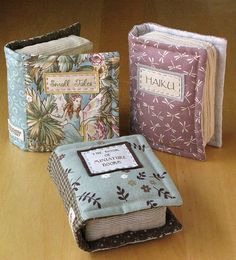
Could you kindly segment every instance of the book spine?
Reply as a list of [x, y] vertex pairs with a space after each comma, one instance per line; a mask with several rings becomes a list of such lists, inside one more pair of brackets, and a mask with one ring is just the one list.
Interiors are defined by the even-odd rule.
[[5, 46], [4, 48], [6, 60], [7, 72], [8, 96], [8, 121], [9, 137], [10, 141], [16, 145], [23, 150], [27, 150], [26, 133], [27, 129], [26, 110], [26, 106], [25, 83], [25, 69], [23, 64], [24, 60], [24, 55], [20, 55]]
[[76, 196], [72, 188], [68, 179], [68, 175], [63, 168], [60, 162], [60, 156], [54, 151], [49, 158], [48, 164], [48, 168], [49, 174], [54, 182], [59, 193], [63, 201], [63, 202], [72, 232], [74, 238], [78, 246], [84, 250], [89, 252], [89, 246], [86, 241], [82, 235], [82, 229], [84, 225], [84, 221], [82, 217], [77, 203]]

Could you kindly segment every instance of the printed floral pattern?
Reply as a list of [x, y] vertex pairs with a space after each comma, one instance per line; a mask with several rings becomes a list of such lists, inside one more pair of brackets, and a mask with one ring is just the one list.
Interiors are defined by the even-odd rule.
[[[138, 231], [127, 232], [90, 242], [85, 241], [83, 231], [87, 220], [90, 219], [106, 217], [148, 209], [155, 207], [181, 205], [182, 201], [178, 191], [170, 180], [168, 174], [161, 164], [151, 164], [154, 168], [150, 167], [150, 162], [143, 158], [150, 158], [154, 155], [151, 149], [146, 149], [144, 155], [142, 150], [131, 148], [135, 154], [140, 160], [143, 166], [143, 171], [139, 169], [129, 169], [128, 174], [127, 171], [121, 170], [113, 173], [109, 173], [110, 177], [102, 180], [100, 174], [93, 177], [89, 176], [87, 171], [78, 162], [79, 158], [76, 152], [83, 146], [79, 144], [57, 147], [49, 159], [49, 172], [57, 186], [68, 213], [72, 207], [76, 216], [72, 225], [72, 230], [78, 244], [86, 250], [93, 250], [95, 243], [97, 249], [120, 246], [130, 242], [135, 243], [140, 239], [140, 242], [151, 238], [150, 231], [154, 237], [162, 237], [166, 234], [178, 231], [176, 220], [173, 218], [168, 209], [166, 213], [166, 224], [161, 228]], [[148, 145], [143, 136], [132, 136], [122, 137], [117, 140], [104, 140], [101, 146], [112, 143], [123, 141], [131, 143], [136, 143], [142, 147], [143, 142], [147, 148]], [[145, 180], [137, 179], [138, 173], [145, 171]], [[89, 144], [89, 147], [97, 146], [102, 141], [97, 141]], [[153, 173], [158, 174], [161, 178], [158, 180], [154, 178]], [[152, 180], [156, 181], [154, 186], [149, 183]], [[120, 177], [125, 174], [129, 177], [123, 179]], [[66, 156], [61, 160], [59, 158], [62, 154]], [[73, 147], [75, 154], [71, 149]], [[181, 230], [181, 224], [178, 225]]]
[[172, 199], [176, 197], [172, 196], [171, 196], [170, 192], [165, 190], [166, 189], [162, 188], [159, 189], [155, 187], [153, 188], [156, 189], [158, 192], [158, 196], [161, 197], [163, 196], [165, 199]]
[[81, 177], [80, 175], [80, 177], [75, 180], [77, 181], [72, 182], [71, 187], [72, 185], [72, 190], [77, 191], [78, 191], [80, 185], [81, 185], [79, 181]]
[[146, 176], [145, 172], [139, 172], [137, 176], [137, 179], [141, 180], [145, 180]]
[[94, 54], [94, 55], [90, 57], [90, 61], [96, 66], [98, 65], [102, 65], [104, 63], [104, 59], [103, 55], [99, 54]]
[[154, 202], [154, 200], [149, 200], [146, 202], [147, 206], [150, 206], [150, 208], [154, 208], [158, 206], [158, 203]]
[[157, 183], [153, 180], [151, 180], [148, 182], [152, 185], [155, 185]]
[[153, 173], [153, 177], [158, 180], [161, 181], [159, 180], [164, 179], [167, 173], [165, 172], [161, 173], [163, 174], [155, 173]]
[[[116, 137], [119, 135], [118, 77], [119, 71], [119, 57], [117, 53], [101, 53], [99, 54], [86, 54], [70, 56], [32, 56], [25, 61], [25, 66], [27, 69], [27, 73], [25, 77], [27, 102], [27, 121], [28, 149], [32, 151], [49, 151], [61, 144], [84, 141], [99, 140]], [[68, 72], [70, 71], [74, 72], [79, 71], [95, 71], [99, 73], [100, 79], [100, 92], [97, 94], [52, 94], [49, 95], [44, 92], [43, 74], [47, 72]]]
[[78, 200], [84, 202], [82, 201], [87, 201], [88, 203], [92, 203], [93, 206], [97, 206], [98, 209], [101, 209], [102, 207], [100, 202], [98, 202], [102, 199], [99, 197], [96, 198], [96, 193], [88, 192], [84, 192], [84, 193], [78, 196]]
[[[158, 206], [163, 206], [180, 205], [182, 202], [177, 190], [173, 188], [173, 184], [169, 182], [168, 174], [161, 165], [158, 164], [154, 167], [150, 167], [150, 163], [146, 159], [142, 161], [142, 156], [149, 158], [153, 153], [151, 149], [145, 149], [144, 153], [141, 147], [147, 147], [148, 145], [145, 139], [141, 136], [135, 136], [122, 137], [117, 140], [117, 144], [124, 140], [130, 143], [134, 154], [140, 159], [140, 163], [144, 166], [141, 171], [140, 168], [129, 169], [128, 171], [125, 169], [109, 173], [105, 173], [101, 175], [90, 176], [85, 168], [79, 166], [78, 161], [80, 158], [77, 153], [81, 148], [81, 144], [73, 145], [75, 152], [72, 152], [71, 146], [59, 146], [52, 155], [53, 159], [56, 153], [56, 160], [49, 159], [49, 169], [55, 171], [56, 175], [60, 174], [60, 177], [69, 182], [66, 187], [69, 189], [68, 193], [74, 195], [80, 212], [86, 212], [82, 219], [100, 217], [104, 217], [105, 211], [109, 214], [114, 210], [113, 214], [118, 214], [117, 210], [121, 213], [124, 211], [131, 212]], [[107, 140], [101, 141], [99, 140], [92, 143], [89, 147], [106, 146], [111, 142], [115, 144], [114, 140]], [[136, 142], [139, 137], [144, 142]], [[131, 144], [136, 143], [136, 150]], [[141, 149], [137, 149], [140, 145]], [[85, 150], [86, 146], [82, 148]], [[120, 206], [121, 211], [118, 210]]]
[[65, 154], [62, 154], [58, 156], [58, 159], [61, 160], [65, 158]]
[[120, 200], [127, 201], [128, 196], [129, 198], [129, 193], [126, 193], [123, 187], [122, 189], [120, 186], [117, 186], [117, 191], [118, 199]]
[[135, 186], [136, 185], [136, 181], [132, 180], [129, 180], [128, 183], [130, 186]]
[[[205, 76], [206, 60], [206, 50], [199, 48], [191, 48], [154, 42], [150, 40], [146, 40], [139, 38], [137, 32], [147, 32], [150, 30], [148, 25], [136, 26], [129, 34], [130, 71], [131, 93], [131, 132], [143, 134], [147, 139], [152, 147], [167, 152], [202, 160], [205, 159], [205, 149], [203, 145], [201, 114], [202, 112], [202, 99]], [[185, 84], [184, 101], [179, 101], [160, 96], [156, 96], [152, 94], [138, 90], [137, 85], [137, 65], [140, 64], [168, 71], [183, 73], [185, 80]]]
[[147, 185], [144, 185], [140, 188], [145, 192], [150, 192], [151, 188]]
[[111, 177], [111, 175], [109, 174], [102, 174], [101, 177], [102, 179], [106, 179]]

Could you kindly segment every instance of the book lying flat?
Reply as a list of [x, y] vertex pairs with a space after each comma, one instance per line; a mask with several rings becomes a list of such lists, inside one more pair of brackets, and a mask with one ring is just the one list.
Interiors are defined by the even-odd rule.
[[183, 156], [201, 160], [205, 159], [205, 146], [208, 144], [219, 147], [222, 146], [222, 113], [223, 91], [226, 56], [226, 40], [218, 37], [208, 36], [177, 30], [154, 24], [149, 23], [140, 25], [134, 27], [129, 34], [130, 66], [131, 94], [131, 131], [135, 133], [142, 133], [147, 139], [153, 148]]
[[67, 28], [41, 36], [19, 41], [14, 41], [5, 45], [5, 52], [7, 65], [9, 118], [8, 123], [10, 140], [23, 150], [44, 152], [53, 150], [56, 146], [69, 143], [118, 137], [119, 135], [118, 77], [119, 71], [119, 56], [118, 52], [91, 53], [93, 45], [90, 41], [79, 36], [81, 26], [77, 23]]
[[182, 226], [168, 208], [170, 206], [179, 206], [183, 203], [181, 197], [171, 178], [155, 155], [143, 136], [139, 135], [133, 135], [99, 141], [87, 142], [64, 145], [56, 148], [50, 157], [48, 166], [49, 172], [61, 196], [65, 206], [72, 232], [76, 241], [80, 248], [87, 251], [93, 251], [104, 250], [153, 239], [157, 239], [181, 230]]

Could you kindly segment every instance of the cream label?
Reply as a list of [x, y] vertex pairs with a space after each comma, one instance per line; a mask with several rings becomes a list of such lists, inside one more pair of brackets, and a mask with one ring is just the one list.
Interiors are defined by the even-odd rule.
[[88, 172], [90, 176], [97, 175], [112, 172], [119, 170], [126, 169], [140, 168], [141, 165], [138, 159], [132, 150], [131, 145], [127, 142], [123, 142], [125, 143], [114, 144], [107, 146], [100, 147], [82, 151], [78, 151], [78, 155], [79, 155], [84, 165]]
[[69, 209], [69, 212], [68, 217], [70, 228], [71, 226], [72, 233], [75, 239], [76, 240], [73, 228], [73, 224], [75, 219], [75, 213], [72, 207]]
[[51, 73], [45, 73], [44, 76], [44, 87], [45, 93], [50, 94], [76, 93], [99, 93], [99, 77], [97, 72], [93, 71], [82, 71], [80, 72], [73, 72]]
[[8, 120], [8, 127], [10, 135], [11, 135], [20, 140], [23, 142], [24, 142], [24, 133], [23, 129], [20, 128], [15, 126], [11, 123], [9, 119]]
[[69, 213], [68, 217], [69, 223], [71, 227], [72, 228], [75, 217], [75, 213], [72, 207], [71, 207], [69, 211]]
[[157, 95], [182, 101], [183, 100], [184, 86], [184, 75], [180, 73], [172, 72], [158, 69], [147, 66], [142, 65], [138, 65], [138, 86], [139, 90], [147, 92], [151, 94]]

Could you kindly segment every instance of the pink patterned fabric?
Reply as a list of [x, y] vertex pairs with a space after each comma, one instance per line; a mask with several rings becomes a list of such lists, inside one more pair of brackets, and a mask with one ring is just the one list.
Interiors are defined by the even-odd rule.
[[[138, 133], [144, 135], [153, 148], [166, 152], [201, 160], [205, 160], [205, 148], [203, 144], [202, 125], [202, 118], [201, 120], [203, 90], [205, 79], [205, 74], [207, 54], [205, 49], [164, 44], [155, 42], [151, 40], [145, 40], [139, 37], [145, 32], [150, 32], [150, 28], [147, 23], [143, 25], [135, 26], [129, 33], [130, 78], [131, 112], [131, 117], [130, 124], [132, 133]], [[137, 83], [139, 79], [137, 75], [137, 66], [144, 65], [149, 67], [183, 74], [185, 83], [184, 87], [183, 100], [180, 101], [158, 95], [151, 94], [138, 89]]]

